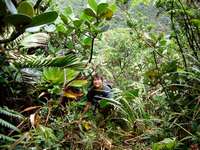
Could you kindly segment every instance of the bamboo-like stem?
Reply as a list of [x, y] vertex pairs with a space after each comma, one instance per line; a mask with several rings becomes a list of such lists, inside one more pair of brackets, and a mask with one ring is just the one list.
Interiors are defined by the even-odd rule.
[[[171, 10], [171, 20], [172, 30], [173, 30], [175, 34], [175, 38], [177, 43], [179, 47], [180, 52], [182, 57], [185, 69], [187, 70], [187, 65], [186, 60], [183, 49], [182, 50], [182, 45], [180, 43], [176, 30], [173, 17], [173, 10]], [[171, 1], [171, 8], [175, 7], [174, 6], [174, 1]]]

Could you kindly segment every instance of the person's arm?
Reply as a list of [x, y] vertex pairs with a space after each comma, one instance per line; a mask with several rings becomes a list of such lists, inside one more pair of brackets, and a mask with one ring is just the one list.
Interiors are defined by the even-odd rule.
[[91, 105], [91, 102], [88, 101], [85, 106], [82, 113], [81, 114], [79, 121], [81, 121], [83, 117], [83, 115], [87, 112]]
[[88, 101], [85, 106], [82, 114], [85, 114], [87, 112], [91, 105], [91, 103], [92, 102]]
[[82, 113], [81, 114], [80, 120], [82, 120], [83, 115], [86, 113], [92, 104], [93, 90], [92, 89], [90, 90], [89, 91], [87, 95], [87, 98], [88, 100], [84, 108]]

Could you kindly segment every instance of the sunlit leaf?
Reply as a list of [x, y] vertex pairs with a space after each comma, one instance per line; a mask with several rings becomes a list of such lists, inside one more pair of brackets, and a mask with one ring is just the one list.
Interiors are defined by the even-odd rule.
[[112, 10], [108, 9], [107, 8], [106, 12], [105, 12], [99, 16], [102, 18], [106, 18], [104, 19], [109, 20], [112, 18], [113, 14]]
[[61, 24], [57, 25], [56, 28], [57, 32], [66, 33], [67, 31], [67, 29], [65, 25]]
[[115, 13], [117, 9], [117, 6], [115, 4], [111, 4], [111, 6], [110, 4], [108, 8], [111, 10], [112, 10], [113, 13]]
[[65, 89], [63, 95], [64, 96], [68, 98], [74, 99], [75, 100], [81, 97], [82, 95], [83, 97], [83, 93], [81, 92], [77, 92], [72, 90], [72, 88], [68, 87], [70, 88]]
[[98, 16], [99, 15], [103, 13], [107, 10], [108, 6], [108, 4], [106, 3], [100, 3], [98, 6], [97, 11]]
[[27, 15], [28, 16], [33, 17], [34, 13], [34, 10], [31, 4], [26, 1], [24, 1], [20, 3], [17, 9], [18, 11], [18, 13]]
[[92, 128], [92, 124], [91, 123], [87, 121], [83, 121], [82, 124], [84, 129], [87, 130], [88, 130]]
[[165, 150], [163, 149], [170, 150], [175, 149], [175, 147], [177, 143], [176, 144], [176, 139], [174, 138], [165, 138], [165, 139], [157, 143], [154, 143], [152, 149], [153, 150]]
[[69, 85], [75, 87], [81, 87], [87, 84], [88, 83], [87, 80], [76, 80], [72, 81]]
[[191, 21], [192, 23], [200, 28], [200, 19], [191, 19]]
[[60, 16], [63, 22], [67, 25], [69, 22], [68, 18], [64, 15], [62, 13]]
[[58, 84], [62, 84], [64, 81], [64, 73], [63, 69], [59, 68], [46, 68], [43, 70], [43, 74], [42, 75], [44, 80], [50, 83]]
[[84, 45], [86, 45], [90, 46], [92, 42], [92, 39], [89, 37], [85, 38], [83, 41]]
[[92, 17], [96, 17], [96, 15], [93, 11], [92, 9], [88, 8], [87, 7], [84, 11], [85, 14]]
[[73, 12], [72, 8], [70, 7], [66, 7], [63, 12], [63, 15], [68, 16], [70, 16]]
[[96, 0], [88, 0], [88, 3], [91, 8], [96, 12], [97, 12], [97, 4]]

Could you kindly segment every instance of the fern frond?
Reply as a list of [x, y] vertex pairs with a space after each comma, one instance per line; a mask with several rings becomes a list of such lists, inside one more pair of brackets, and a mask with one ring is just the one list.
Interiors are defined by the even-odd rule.
[[0, 140], [7, 141], [14, 141], [16, 140], [8, 136], [1, 134], [0, 135]]
[[16, 67], [21, 68], [33, 68], [50, 67], [64, 67], [69, 68], [67, 67], [74, 69], [81, 69], [83, 68], [83, 64], [81, 63], [80, 62], [76, 56], [72, 54], [69, 54], [65, 56], [56, 56], [58, 57], [47, 56], [47, 57], [42, 55], [38, 56], [34, 55], [18, 55], [18, 56], [12, 53], [13, 54], [10, 54], [12, 59], [14, 59], [14, 61], [13, 62]]
[[9, 43], [7, 43], [6, 48], [9, 49], [13, 49], [19, 46], [19, 45], [24, 38], [25, 34], [23, 34], [18, 37], [13, 41]]
[[0, 118], [0, 125], [1, 125], [8, 128], [12, 129], [19, 132], [19, 129], [15, 126], [8, 122]]
[[24, 117], [19, 113], [6, 107], [2, 108], [1, 106], [0, 108], [0, 114], [2, 114], [12, 117], [20, 118], [20, 119]]

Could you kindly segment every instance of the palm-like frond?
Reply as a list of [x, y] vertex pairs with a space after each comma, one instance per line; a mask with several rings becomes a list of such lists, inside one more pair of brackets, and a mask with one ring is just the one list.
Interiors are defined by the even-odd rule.
[[83, 68], [83, 64], [79, 62], [78, 58], [74, 55], [73, 54], [69, 54], [65, 56], [56, 56], [58, 57], [47, 56], [47, 57], [42, 55], [38, 56], [34, 55], [16, 55], [12, 53], [13, 54], [10, 54], [13, 61], [13, 63], [16, 67], [21, 68], [33, 68], [50, 67], [62, 67], [76, 69], [81, 69]]
[[[1, 106], [0, 109], [0, 114], [3, 114], [7, 116], [18, 118], [23, 118], [23, 116], [19, 113], [6, 107], [2, 108]], [[14, 130], [19, 132], [19, 129], [15, 126], [7, 121], [4, 120], [0, 118], [0, 125]], [[6, 138], [7, 137], [3, 137], [2, 135], [2, 138]], [[1, 138], [1, 134], [0, 137]]]
[[145, 114], [144, 108], [144, 104], [143, 104], [141, 99], [138, 97], [137, 97], [133, 99], [127, 99], [122, 96], [118, 95], [117, 97], [111, 100], [109, 100], [110, 105], [111, 104], [118, 109], [119, 112], [122, 116], [124, 120], [126, 120], [129, 125], [132, 125], [137, 119], [141, 119], [145, 118], [146, 112]]
[[0, 118], [0, 125], [1, 125], [8, 128], [12, 129], [16, 131], [19, 131], [19, 129], [15, 126], [8, 122]]
[[22, 118], [24, 117], [19, 113], [6, 107], [2, 108], [1, 106], [0, 109], [0, 114], [3, 114], [11, 117]]
[[33, 34], [25, 36], [23, 40], [21, 40], [21, 45], [26, 48], [37, 47], [43, 47], [47, 46], [48, 41], [50, 37], [48, 34], [44, 33], [37, 33]]
[[8, 136], [1, 134], [0, 135], [0, 140], [7, 141], [14, 141], [16, 140]]

